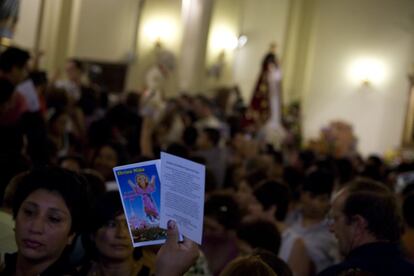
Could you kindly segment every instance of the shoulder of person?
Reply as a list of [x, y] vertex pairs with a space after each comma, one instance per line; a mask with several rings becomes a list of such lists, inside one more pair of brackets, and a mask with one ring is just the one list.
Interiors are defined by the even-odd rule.
[[6, 254], [0, 254], [0, 275], [13, 275], [15, 274], [15, 270], [17, 255], [16, 253], [12, 254], [4, 253]]
[[346, 274], [355, 271], [359, 271], [359, 268], [355, 266], [350, 266], [344, 263], [339, 263], [341, 264], [334, 265], [327, 268], [319, 273], [318, 276], [329, 276], [348, 275], [354, 275], [352, 274]]

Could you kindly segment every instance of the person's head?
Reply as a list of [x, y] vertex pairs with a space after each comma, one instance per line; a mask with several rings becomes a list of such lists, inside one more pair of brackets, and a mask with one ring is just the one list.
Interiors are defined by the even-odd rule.
[[59, 166], [65, 169], [78, 173], [80, 173], [83, 168], [84, 168], [85, 164], [85, 163], [82, 157], [78, 155], [66, 155], [61, 157], [60, 157], [58, 161]]
[[32, 81], [38, 93], [43, 94], [45, 91], [47, 87], [48, 82], [47, 73], [44, 71], [32, 71], [31, 73], [30, 71], [29, 77]]
[[23, 178], [27, 173], [28, 172], [21, 172], [13, 177], [7, 185], [6, 189], [5, 189], [3, 198], [2, 207], [9, 211], [11, 211], [13, 207], [13, 202], [16, 191], [18, 186], [21, 182]]
[[58, 259], [62, 254], [67, 245], [71, 244], [75, 234], [80, 232], [84, 226], [85, 218], [85, 213], [88, 209], [85, 194], [85, 186], [81, 178], [69, 171], [55, 167], [48, 167], [34, 170], [29, 172], [23, 176], [14, 196], [13, 203], [13, 216], [15, 220], [15, 232], [16, 242], [20, 256], [35, 263], [52, 261]]
[[84, 69], [82, 62], [76, 59], [69, 59], [66, 64], [65, 70], [68, 78], [70, 80], [77, 83], [80, 83]]
[[220, 274], [220, 276], [239, 276], [243, 275], [260, 276], [275, 276], [277, 275], [268, 264], [267, 264], [258, 256], [247, 256], [243, 257], [239, 257], [230, 262], [224, 269]]
[[205, 149], [210, 149], [210, 148], [218, 146], [220, 139], [220, 132], [218, 129], [212, 128], [204, 128], [200, 133], [198, 136], [197, 141], [197, 147], [202, 150]]
[[334, 179], [332, 174], [328, 171], [323, 169], [315, 169], [306, 175], [305, 177], [301, 195], [302, 212], [304, 217], [323, 220], [325, 217], [329, 209], [330, 198], [334, 183]]
[[30, 56], [28, 52], [24, 50], [13, 47], [8, 48], [0, 54], [0, 71], [1, 75], [7, 79], [12, 83], [16, 85], [22, 81], [27, 76], [28, 70], [28, 63]]
[[269, 251], [262, 249], [256, 249], [250, 254], [254, 256], [259, 256], [266, 264], [270, 266], [275, 273], [279, 276], [293, 276], [293, 274], [291, 270], [287, 264], [275, 254]]
[[354, 168], [352, 163], [350, 159], [346, 158], [340, 158], [335, 160], [335, 162], [336, 178], [340, 185], [342, 185], [350, 181], [354, 178], [355, 174]]
[[189, 149], [181, 143], [173, 142], [174, 143], [170, 143], [165, 150], [168, 153], [177, 156], [187, 159], [189, 158], [190, 154]]
[[373, 181], [365, 179], [357, 179], [348, 184], [345, 188], [338, 192], [333, 199], [330, 214], [331, 219], [330, 228], [338, 240], [340, 252], [345, 255], [357, 247], [368, 243], [378, 241], [397, 242], [400, 238], [402, 230], [402, 220], [397, 200], [394, 194], [383, 184]]
[[100, 173], [101, 173], [103, 177], [107, 180], [113, 179], [113, 173], [112, 168], [123, 162], [124, 150], [122, 146], [114, 143], [106, 143], [97, 148], [92, 161], [92, 167]]
[[198, 118], [200, 118], [201, 119], [209, 116], [212, 115], [213, 111], [213, 106], [211, 100], [204, 96], [200, 95], [194, 99], [193, 109], [196, 113]]
[[185, 128], [182, 135], [182, 140], [185, 146], [186, 145], [189, 149], [193, 149], [195, 147], [198, 137], [198, 129], [193, 126], [189, 126]]
[[241, 211], [239, 206], [236, 200], [232, 194], [228, 193], [214, 193], [207, 198], [205, 203], [204, 212], [205, 216], [210, 218], [216, 221], [226, 229], [229, 230], [233, 230], [237, 228], [240, 222], [241, 216]]
[[278, 221], [283, 221], [285, 218], [288, 210], [290, 199], [290, 191], [287, 185], [275, 180], [267, 180], [262, 183], [257, 187], [255, 188], [254, 192], [255, 198], [259, 201], [263, 208], [265, 213], [269, 213], [270, 216]]
[[139, 187], [143, 189], [147, 188], [147, 187], [149, 183], [148, 176], [144, 174], [137, 174], [136, 177], [136, 182]]
[[53, 135], [54, 136], [63, 136], [67, 128], [67, 125], [69, 121], [70, 120], [69, 115], [66, 109], [58, 109], [56, 110], [50, 110], [49, 115], [50, 116], [48, 121], [49, 133]]
[[237, 229], [237, 237], [247, 243], [250, 247], [254, 249], [259, 248], [267, 250], [274, 253], [274, 254], [278, 254], [281, 243], [281, 237], [280, 233], [275, 224], [269, 221], [265, 220], [255, 219], [255, 220], [243, 222]]
[[292, 166], [285, 166], [283, 170], [283, 174], [282, 178], [284, 182], [288, 185], [292, 193], [292, 201], [298, 201], [300, 198], [300, 194], [301, 186], [303, 183], [304, 176], [302, 172], [296, 168]]
[[133, 251], [134, 251], [131, 240], [125, 215], [123, 209], [119, 193], [115, 191], [111, 191], [104, 194], [99, 198], [93, 211], [91, 226], [91, 238], [94, 244], [96, 257], [101, 260], [106, 261], [122, 261], [133, 257]]

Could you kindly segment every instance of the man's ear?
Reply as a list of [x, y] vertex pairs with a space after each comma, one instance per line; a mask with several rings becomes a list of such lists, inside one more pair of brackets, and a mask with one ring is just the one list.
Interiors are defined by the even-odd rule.
[[352, 223], [356, 229], [359, 231], [357, 232], [365, 231], [367, 228], [368, 224], [365, 218], [360, 215], [354, 215], [352, 218]]

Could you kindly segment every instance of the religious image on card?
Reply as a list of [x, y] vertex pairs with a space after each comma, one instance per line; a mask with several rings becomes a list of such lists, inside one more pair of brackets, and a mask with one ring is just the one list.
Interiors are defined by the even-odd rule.
[[159, 172], [160, 164], [159, 160], [149, 161], [117, 167], [113, 169], [119, 189], [124, 209], [128, 223], [130, 233], [134, 247], [164, 243], [166, 238], [166, 230], [159, 228], [160, 218], [160, 202], [161, 188]]

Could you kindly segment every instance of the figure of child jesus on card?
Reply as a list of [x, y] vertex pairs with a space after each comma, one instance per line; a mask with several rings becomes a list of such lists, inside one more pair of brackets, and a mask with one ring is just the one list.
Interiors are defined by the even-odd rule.
[[122, 201], [126, 215], [132, 240], [134, 247], [164, 243], [166, 236], [166, 231], [159, 227], [160, 216], [159, 212], [160, 200], [160, 180], [158, 171], [160, 166], [159, 160], [150, 161], [127, 165], [114, 168], [114, 172], [119, 188]]

